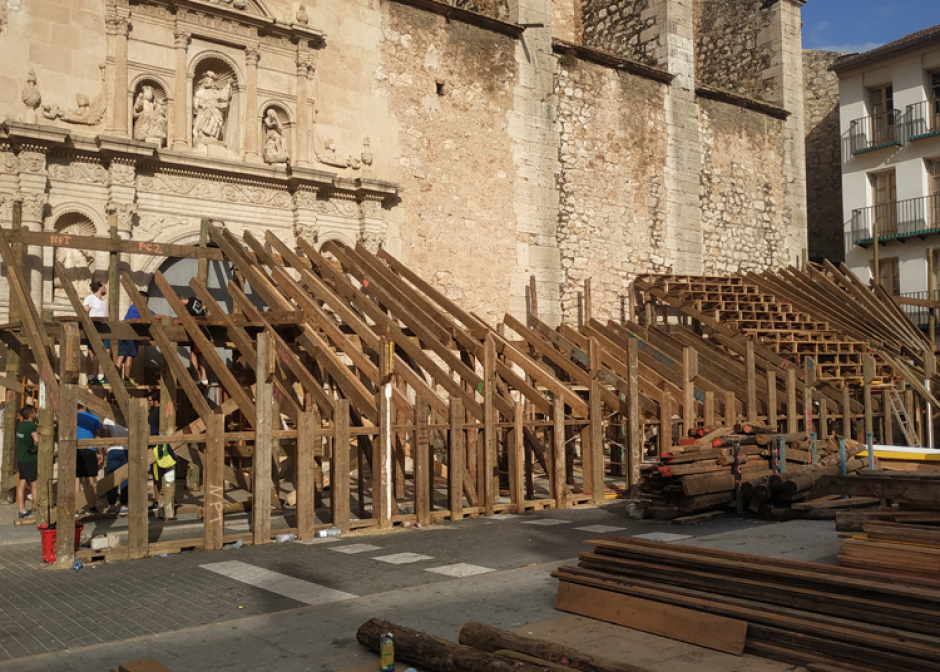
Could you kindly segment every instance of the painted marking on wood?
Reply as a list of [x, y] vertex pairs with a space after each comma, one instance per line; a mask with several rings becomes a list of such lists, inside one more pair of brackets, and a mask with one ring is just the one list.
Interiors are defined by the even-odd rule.
[[338, 590], [238, 561], [230, 561], [199, 565], [204, 569], [227, 577], [306, 604], [313, 605], [323, 604], [357, 598], [357, 595]]
[[435, 559], [431, 556], [408, 552], [384, 556], [374, 557], [373, 560], [397, 565], [402, 564], [406, 564]]
[[426, 569], [425, 571], [444, 575], [456, 578], [464, 578], [470, 576], [492, 572], [497, 570], [490, 568], [464, 563], [457, 563], [455, 564]]

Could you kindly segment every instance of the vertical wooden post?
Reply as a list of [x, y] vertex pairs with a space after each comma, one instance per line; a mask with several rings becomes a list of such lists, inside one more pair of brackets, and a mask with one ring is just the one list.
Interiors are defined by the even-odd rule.
[[797, 405], [796, 367], [790, 366], [787, 370], [787, 408], [788, 424], [787, 433], [795, 433], [799, 431], [799, 417]]
[[273, 377], [274, 353], [269, 332], [263, 331], [257, 334], [256, 358], [256, 392], [255, 407], [256, 419], [254, 449], [252, 460], [252, 536], [254, 545], [269, 544], [271, 533], [271, 484], [273, 444]]
[[[199, 248], [206, 248], [208, 243], [208, 231], [210, 223], [209, 219], [204, 218], [200, 220]], [[204, 283], [208, 282], [208, 259], [201, 257], [198, 260], [197, 276], [200, 281]]]
[[844, 438], [852, 438], [852, 423], [851, 400], [851, 395], [849, 386], [847, 381], [843, 381], [842, 392], [842, 434]]
[[697, 414], [694, 381], [698, 374], [698, 362], [697, 351], [690, 346], [684, 346], [683, 352], [683, 436], [690, 436], [690, 432], [695, 429]]
[[[873, 258], [874, 264], [874, 280], [877, 285], [881, 286], [880, 259], [880, 255], [878, 242], [879, 236], [877, 221], [877, 217], [872, 215]], [[893, 204], [886, 207], [895, 207]]]
[[814, 416], [813, 418], [814, 405], [816, 374], [816, 369], [814, 360], [807, 357], [805, 361], [805, 383], [803, 407], [804, 417], [804, 430], [807, 436], [808, 441], [814, 432]]
[[[37, 495], [33, 505], [37, 526], [49, 524], [49, 486], [53, 478], [54, 462], [55, 424], [55, 413], [50, 396], [47, 392], [46, 382], [41, 378], [40, 383], [39, 397], [38, 430], [39, 438], [37, 460]], [[43, 340], [51, 352], [54, 340], [43, 334]], [[64, 383], [66, 378], [62, 375], [65, 357], [60, 357], [60, 382]], [[43, 310], [43, 321], [51, 321], [52, 317], [51, 311]], [[76, 323], [63, 323], [75, 328], [74, 335], [78, 336]], [[62, 354], [66, 350], [65, 337], [62, 341]], [[16, 409], [10, 408], [6, 413], [15, 414]], [[70, 380], [67, 382], [78, 382]]]
[[495, 406], [496, 384], [496, 350], [495, 341], [492, 334], [488, 333], [485, 338], [484, 347], [484, 388], [483, 392], [484, 400], [484, 448], [483, 463], [484, 467], [483, 490], [483, 502], [485, 515], [490, 516], [494, 514], [495, 499], [498, 492], [497, 427], [499, 416]]
[[724, 401], [725, 411], [725, 425], [727, 428], [731, 428], [737, 423], [736, 400], [736, 396], [734, 392], [726, 392]]
[[450, 400], [450, 440], [448, 448], [449, 452], [448, 469], [448, 487], [450, 511], [450, 519], [454, 521], [463, 519], [463, 490], [464, 468], [464, 433], [463, 429], [464, 419], [463, 405], [459, 398], [452, 396]]
[[568, 490], [566, 480], [566, 455], [564, 397], [555, 394], [552, 407], [553, 413], [553, 451], [552, 468], [553, 472], [551, 476], [554, 497], [556, 501], [556, 508], [561, 509], [567, 508]]
[[217, 550], [222, 547], [224, 532], [223, 510], [224, 502], [224, 416], [219, 411], [211, 415], [206, 423], [207, 440], [205, 446], [204, 475], [204, 550]]
[[148, 464], [149, 444], [148, 403], [146, 399], [134, 398], [129, 405], [128, 435], [128, 559], [147, 557], [149, 549], [148, 516]]
[[601, 394], [601, 383], [595, 378], [590, 381], [590, 428], [588, 433], [589, 441], [586, 445], [582, 442], [582, 462], [584, 478], [583, 491], [591, 494], [591, 503], [600, 504], [604, 502], [605, 485], [604, 478], [603, 404]]
[[[5, 397], [5, 411], [3, 425], [3, 461], [0, 467], [0, 495], [12, 502], [13, 491], [8, 489], [16, 487], [16, 453], [15, 428], [18, 420], [17, 413], [22, 404], [20, 389], [7, 389]], [[19, 383], [21, 358], [19, 341], [15, 339], [7, 348], [6, 365], [6, 378]], [[8, 323], [22, 327], [20, 320], [20, 308], [15, 292], [11, 290], [8, 294]], [[22, 230], [22, 200], [14, 200], [12, 206], [12, 232], [17, 233]], [[14, 242], [12, 249], [14, 259], [23, 267], [23, 244]], [[38, 483], [38, 489], [42, 489], [49, 484]]]
[[748, 338], [746, 342], [746, 379], [747, 401], [747, 410], [746, 415], [748, 423], [757, 423], [759, 415], [757, 397], [756, 372], [756, 365], [753, 338]]
[[372, 516], [382, 530], [391, 527], [392, 493], [391, 485], [392, 457], [392, 432], [391, 397], [392, 393], [391, 370], [391, 343], [383, 338], [380, 347], [380, 383], [376, 401], [379, 417], [379, 435], [373, 443], [372, 474]]
[[[108, 321], [117, 321], [121, 319], [120, 310], [120, 253], [115, 250], [109, 253], [108, 285]], [[111, 242], [117, 244], [120, 240], [118, 233], [118, 216], [116, 212], [112, 212], [109, 216], [109, 230]], [[112, 342], [111, 347], [111, 359], [116, 362], [118, 355], [117, 342]], [[119, 384], [117, 380], [111, 384]], [[120, 376], [124, 375], [119, 371]]]
[[[297, 419], [297, 489], [296, 500], [297, 532], [299, 539], [312, 539], [315, 535], [316, 522], [317, 480], [318, 469], [317, 460], [322, 451], [322, 437], [314, 433], [320, 428], [320, 419], [319, 412], [315, 404], [308, 403]], [[308, 402], [313, 400], [308, 395]], [[348, 461], [348, 448], [346, 453]]]
[[673, 407], [673, 399], [669, 392], [664, 390], [662, 396], [660, 406], [660, 416], [659, 439], [660, 455], [670, 452], [673, 445], [673, 429], [672, 425]]
[[511, 438], [507, 445], [508, 455], [509, 489], [511, 502], [514, 506], [514, 513], [523, 514], [525, 507], [525, 495], [524, 486], [525, 464], [524, 427], [523, 403], [518, 401], [514, 405], [514, 427], [512, 431]]
[[584, 325], [590, 322], [592, 318], [592, 301], [591, 282], [591, 278], [584, 279]]
[[776, 371], [767, 371], [768, 403], [768, 412], [767, 425], [776, 429], [778, 425], [778, 409], [777, 392]]
[[743, 480], [740, 445], [738, 441], [734, 441], [733, 446], [733, 467], [732, 471], [733, 475], [736, 506], [736, 511], [738, 515], [743, 515], [744, 511], [744, 507], [742, 491]]
[[433, 484], [430, 479], [433, 472], [431, 461], [429, 422], [430, 408], [425, 398], [417, 395], [415, 402], [416, 421], [414, 467], [415, 509], [417, 522], [424, 526], [431, 524], [431, 495]]
[[75, 515], [76, 507], [75, 478], [77, 454], [77, 410], [76, 387], [72, 385], [63, 385], [60, 389], [60, 405], [58, 447], [57, 509], [56, 522], [56, 566], [63, 568], [71, 567], [74, 557]]
[[[350, 445], [349, 422], [349, 400], [337, 398], [334, 402], [333, 417], [334, 438], [331, 459], [331, 476], [330, 485], [332, 518], [333, 526], [339, 528], [345, 532], [349, 529], [351, 511], [350, 510]], [[362, 481], [361, 471], [358, 475], [358, 481]]]
[[[175, 433], [177, 425], [177, 403], [178, 383], [175, 375], [167, 360], [169, 353], [163, 353], [160, 364], [159, 399], [160, 404], [159, 415], [159, 432], [163, 435], [171, 435]], [[160, 495], [158, 505], [162, 511], [165, 520], [173, 519], [175, 515], [176, 483], [175, 479], [169, 482], [164, 477], [160, 485]], [[189, 463], [186, 476], [187, 486], [190, 490], [198, 490], [201, 485], [201, 468], [197, 465]], [[166, 316], [161, 319], [162, 325], [168, 326], [172, 325], [172, 318]], [[191, 444], [192, 448], [197, 448], [196, 444]], [[171, 351], [175, 353], [175, 348]]]
[[[643, 455], [643, 444], [640, 430], [638, 339], [630, 338], [627, 345], [627, 380], [629, 391], [628, 401], [627, 454], [627, 474], [626, 485], [629, 492], [629, 496], [634, 497], [639, 486], [640, 474], [640, 467]], [[697, 357], [694, 361], [697, 370]]]
[[[936, 302], [938, 298], [937, 294], [936, 255], [934, 248], [927, 248], [927, 258], [928, 300]], [[935, 308], [930, 308], [928, 311], [928, 338], [932, 344], [936, 344], [936, 318], [937, 312]]]
[[[529, 313], [528, 317], [533, 317], [538, 318], [539, 316], [536, 281], [535, 275], [530, 275], [529, 284], [529, 296], [530, 300]], [[531, 327], [532, 321], [527, 319], [527, 325]]]
[[872, 383], [876, 374], [874, 358], [869, 354], [865, 354], [863, 361], [863, 383], [865, 434], [865, 441], [872, 441], [873, 427]]
[[884, 435], [881, 441], [886, 445], [894, 445], [894, 435], [893, 414], [891, 410], [891, 404], [889, 398], [889, 390], [883, 389], [881, 395], [883, 418]]
[[[928, 400], [925, 404], [926, 443], [921, 444], [930, 449], [935, 448], [934, 423], [933, 419], [934, 413], [934, 409]], [[929, 392], [933, 392], [931, 381], [937, 370], [937, 358], [935, 354], [931, 349], [924, 352], [925, 372], [926, 377], [925, 386]]]
[[827, 398], [821, 397], [820, 402], [819, 425], [819, 432], [817, 436], [818, 440], [826, 441], [829, 434], [829, 410]]
[[715, 393], [712, 391], [706, 391], [704, 394], [704, 399], [703, 420], [706, 427], [713, 427], [715, 424]]

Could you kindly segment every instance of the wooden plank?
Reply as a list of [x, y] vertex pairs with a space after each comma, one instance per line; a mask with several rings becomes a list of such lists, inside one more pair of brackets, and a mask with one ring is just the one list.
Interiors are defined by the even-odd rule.
[[274, 357], [273, 345], [270, 332], [266, 331], [257, 334], [256, 388], [255, 392], [256, 414], [254, 452], [252, 458], [252, 536], [254, 545], [269, 544], [271, 535], [271, 481], [274, 440], [272, 435], [274, 406], [273, 393]]
[[732, 427], [737, 423], [736, 400], [736, 396], [734, 392], [726, 392], [724, 397], [725, 423], [725, 427]]
[[379, 433], [378, 440], [373, 441], [372, 476], [372, 515], [381, 529], [391, 528], [392, 504], [393, 498], [391, 477], [392, 473], [392, 391], [394, 386], [391, 380], [391, 353], [395, 345], [383, 338], [380, 354], [380, 364], [379, 369], [382, 379], [376, 397], [376, 405], [378, 409], [378, 421]]
[[[349, 424], [350, 412], [348, 400], [340, 398], [335, 400], [333, 417], [334, 435], [333, 450], [331, 456], [331, 474], [330, 487], [333, 524], [345, 532], [350, 529], [350, 443]], [[356, 477], [361, 481], [363, 477], [360, 472]]]
[[590, 405], [590, 423], [587, 434], [587, 441], [582, 437], [583, 493], [591, 495], [591, 502], [596, 505], [602, 504], [604, 500], [605, 485], [604, 478], [604, 452], [603, 405], [598, 388], [600, 383], [596, 378], [591, 381], [589, 401]]
[[324, 437], [313, 434], [320, 427], [320, 416], [312, 401], [307, 410], [302, 411], [298, 418], [297, 428], [298, 434], [296, 452], [297, 458], [296, 475], [296, 507], [298, 539], [310, 539], [315, 536], [316, 528], [317, 474], [317, 458]]
[[494, 515], [495, 500], [499, 490], [499, 484], [497, 453], [497, 424], [499, 417], [495, 403], [498, 398], [496, 387], [496, 346], [491, 333], [486, 333], [483, 363], [484, 372], [483, 387], [484, 407], [483, 448], [483, 504], [486, 516]]
[[639, 373], [638, 358], [639, 344], [636, 339], [629, 339], [627, 346], [627, 380], [631, 393], [628, 398], [627, 431], [627, 446], [626, 485], [631, 496], [635, 496], [639, 486], [640, 478], [640, 468], [643, 458], [643, 438], [640, 432], [640, 415], [638, 399], [639, 392], [637, 382]]
[[146, 558], [149, 552], [148, 505], [148, 454], [152, 453], [149, 446], [148, 401], [143, 398], [135, 398], [130, 402], [128, 436], [128, 559]]
[[56, 526], [56, 568], [70, 568], [74, 559], [74, 548], [76, 497], [75, 479], [77, 456], [77, 402], [74, 394], [78, 386], [66, 385], [62, 388], [62, 396], [59, 409], [58, 438], [58, 464]]
[[524, 406], [523, 402], [517, 401], [515, 405], [514, 424], [510, 439], [507, 443], [508, 472], [510, 499], [514, 507], [514, 511], [520, 514], [524, 512], [525, 491], [524, 487], [525, 471], [525, 447], [524, 438], [525, 434], [523, 426], [524, 418], [523, 414]]
[[797, 386], [796, 384], [797, 372], [795, 367], [787, 368], [787, 432], [792, 434], [799, 431], [799, 414], [797, 406]]
[[216, 248], [203, 248], [148, 241], [115, 241], [110, 238], [87, 236], [68, 235], [55, 232], [41, 232], [23, 231], [17, 234], [9, 234], [9, 241], [13, 242], [37, 246], [76, 249], [91, 251], [114, 252], [128, 254], [174, 258], [205, 259], [220, 261], [224, 259], [222, 251]]
[[687, 346], [683, 348], [683, 434], [688, 437], [697, 425], [697, 401], [695, 397], [695, 381], [698, 375], [698, 353], [694, 348]]
[[747, 401], [746, 415], [748, 422], [757, 422], [759, 415], [757, 401], [757, 377], [753, 338], [748, 338], [746, 346], [746, 355], [745, 359], [746, 369]]
[[555, 397], [553, 405], [553, 428], [552, 432], [553, 440], [551, 486], [552, 495], [556, 502], [556, 508], [562, 509], [567, 508], [568, 490], [566, 479], [566, 448], [564, 398]]
[[205, 451], [204, 468], [204, 546], [206, 550], [217, 550], [221, 548], [224, 531], [223, 513], [224, 497], [223, 469], [224, 465], [224, 416], [219, 412], [211, 414], [206, 420], [207, 441]]
[[560, 610], [604, 621], [739, 656], [743, 654], [747, 630], [747, 622], [608, 591], [562, 581], [560, 584], [554, 607]]
[[429, 525], [431, 521], [433, 475], [429, 425], [430, 415], [430, 408], [424, 396], [417, 396], [415, 403], [416, 420], [414, 469], [415, 511], [417, 522], [424, 526]]
[[767, 398], [767, 425], [777, 429], [778, 427], [778, 408], [776, 375], [776, 371], [766, 371], [768, 393]]
[[464, 458], [464, 433], [460, 428], [464, 423], [463, 417], [464, 413], [461, 400], [452, 397], [450, 401], [450, 439], [448, 449], [448, 484], [450, 515], [452, 521], [462, 520], [463, 516], [463, 487], [465, 467]]

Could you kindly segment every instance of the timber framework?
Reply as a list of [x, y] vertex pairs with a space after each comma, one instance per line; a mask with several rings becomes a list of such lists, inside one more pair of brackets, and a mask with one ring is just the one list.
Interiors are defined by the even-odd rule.
[[[933, 346], [889, 297], [836, 267], [723, 278], [652, 276], [635, 281], [635, 320], [603, 323], [591, 318], [588, 299], [582, 325], [553, 328], [539, 320], [534, 289], [525, 322], [507, 314], [495, 329], [456, 304], [389, 254], [327, 242], [320, 250], [302, 238], [291, 248], [271, 232], [237, 238], [218, 223], [205, 222], [201, 247], [151, 246], [109, 238], [64, 237], [19, 230], [14, 208], [14, 230], [0, 230], [0, 250], [11, 287], [11, 319], [0, 331], [7, 348], [7, 409], [37, 395], [40, 403], [39, 482], [74, 472], [77, 448], [127, 442], [130, 464], [105, 477], [85, 498], [92, 501], [126, 478], [129, 482], [128, 544], [105, 552], [109, 559], [138, 558], [182, 548], [218, 549], [228, 542], [268, 543], [272, 536], [272, 515], [284, 515], [300, 539], [333, 525], [343, 531], [408, 523], [428, 524], [474, 516], [602, 503], [607, 495], [638, 495], [643, 461], [654, 461], [698, 430], [757, 422], [785, 435], [804, 434], [807, 442], [824, 440], [835, 433], [888, 443], [901, 428], [912, 445], [931, 445], [936, 365]], [[22, 261], [25, 245], [107, 250], [111, 255], [111, 316], [121, 287], [145, 318], [127, 321], [89, 319], [70, 283], [62, 283], [76, 314], [56, 319], [39, 314], [30, 297]], [[195, 484], [204, 531], [200, 539], [150, 542], [147, 472], [159, 444], [169, 444], [184, 461], [198, 467]], [[205, 304], [207, 316], [193, 318], [161, 272], [153, 280], [176, 317], [153, 319], [131, 275], [119, 272], [121, 257], [130, 254], [200, 259], [201, 269], [188, 288]], [[155, 385], [84, 388], [78, 384], [82, 345], [94, 352], [110, 382], [122, 380], [102, 342], [108, 339], [135, 340], [159, 353], [159, 379]], [[71, 478], [59, 478], [54, 498], [41, 487], [37, 524], [57, 523], [58, 565], [71, 566], [77, 500]], [[128, 439], [76, 440], [78, 404], [129, 429]], [[178, 354], [179, 346], [198, 346], [219, 384], [210, 392], [198, 385]], [[227, 312], [207, 287], [207, 260], [229, 263], [234, 276], [226, 288], [234, 310]], [[251, 510], [251, 533], [225, 534], [226, 514]], [[149, 436], [147, 396], [159, 399], [162, 435]], [[164, 518], [176, 517], [172, 495], [161, 500]], [[5, 461], [3, 490], [8, 488], [13, 466]], [[12, 437], [12, 413], [7, 413], [5, 437]], [[231, 352], [231, 365], [218, 352]]]

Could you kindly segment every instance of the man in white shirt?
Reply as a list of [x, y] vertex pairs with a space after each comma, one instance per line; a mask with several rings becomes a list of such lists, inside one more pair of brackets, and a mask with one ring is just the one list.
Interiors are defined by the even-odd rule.
[[[99, 281], [91, 282], [91, 292], [83, 301], [84, 308], [91, 318], [108, 318], [108, 309], [107, 302], [103, 299], [107, 294], [107, 288], [105, 284]], [[95, 378], [95, 355], [92, 349], [89, 347], [88, 371], [88, 385], [100, 385], [104, 383], [104, 377], [103, 370], [99, 365], [97, 368], [97, 378]], [[104, 346], [110, 357], [110, 339], [103, 339]]]

